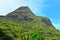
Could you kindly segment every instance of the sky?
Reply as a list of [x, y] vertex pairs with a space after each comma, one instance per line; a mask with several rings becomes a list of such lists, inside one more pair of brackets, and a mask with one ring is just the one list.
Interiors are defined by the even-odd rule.
[[52, 24], [57, 28], [55, 29], [59, 29], [60, 31], [60, 0], [0, 0], [0, 15], [5, 15], [9, 13], [22, 6], [27, 6], [32, 10], [35, 15], [40, 16], [44, 16], [50, 18], [50, 19], [52, 22]]

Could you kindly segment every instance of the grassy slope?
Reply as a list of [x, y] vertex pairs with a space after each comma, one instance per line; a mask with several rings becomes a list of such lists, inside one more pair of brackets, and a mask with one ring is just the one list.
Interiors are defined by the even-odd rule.
[[[20, 24], [19, 22], [16, 21], [7, 20], [8, 19], [0, 18], [1, 20], [0, 20], [0, 31], [1, 31], [0, 34], [1, 37], [0, 37], [0, 40], [13, 40], [14, 39], [14, 40], [35, 40], [35, 39], [37, 40], [40, 39], [40, 40], [43, 40], [43, 37], [42, 36], [38, 36], [42, 34], [38, 33], [37, 31], [35, 31], [30, 23], [28, 24], [28, 23], [21, 22]], [[9, 39], [6, 39], [6, 38], [9, 38]], [[3, 35], [3, 33], [5, 34]], [[32, 35], [32, 34], [34, 34]], [[35, 36], [35, 35], [37, 35]], [[33, 38], [33, 37], [35, 37]], [[32, 29], [31, 28], [32, 28]], [[1, 35], [2, 35], [2, 36]], [[7, 36], [7, 37], [6, 37]], [[6, 38], [5, 37], [6, 37]], [[11, 37], [11, 38], [10, 37]], [[42, 38], [41, 38], [42, 37]], [[5, 39], [4, 38], [5, 38]]]
[[[36, 33], [36, 35], [43, 35], [39, 37], [42, 37], [41, 39], [43, 39], [43, 37], [44, 37], [45, 40], [59, 40], [60, 39], [60, 31], [57, 30], [54, 28], [48, 25], [45, 25], [44, 27], [42, 22], [37, 21], [37, 19], [41, 18], [41, 17], [39, 17], [37, 18], [36, 16], [35, 19], [34, 23], [33, 22], [25, 22], [25, 21], [24, 22], [17, 22], [17, 21], [8, 20], [1, 17], [0, 17], [0, 28], [4, 34], [5, 36], [0, 37], [0, 39], [4, 39], [5, 36], [9, 36], [15, 40], [25, 40], [26, 39], [26, 40], [35, 40], [35, 39], [32, 39], [33, 37], [31, 36], [31, 32], [33, 35]], [[37, 40], [38, 40], [39, 36], [38, 37], [36, 37]], [[28, 34], [30, 37], [28, 38]], [[42, 36], [44, 36], [42, 37]], [[23, 37], [21, 38], [21, 37]], [[32, 37], [32, 38], [31, 37]], [[35, 37], [34, 38], [35, 38]], [[40, 40], [40, 39], [39, 40]]]

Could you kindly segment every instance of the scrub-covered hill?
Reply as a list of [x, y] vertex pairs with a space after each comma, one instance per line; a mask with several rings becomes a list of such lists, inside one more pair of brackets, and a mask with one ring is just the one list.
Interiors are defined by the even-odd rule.
[[10, 13], [9, 13], [5, 16], [0, 16], [0, 40], [60, 40], [60, 31], [56, 29], [55, 28], [52, 24], [49, 18], [44, 17], [42, 16], [38, 16], [34, 15], [34, 13], [28, 8], [30, 7], [24, 6], [21, 7]]

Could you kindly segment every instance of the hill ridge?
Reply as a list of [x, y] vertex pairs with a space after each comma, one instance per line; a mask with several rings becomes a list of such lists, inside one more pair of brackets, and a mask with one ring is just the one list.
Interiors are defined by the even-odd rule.
[[[23, 6], [16, 9], [16, 10], [11, 13], [8, 14], [4, 17], [8, 19], [21, 21], [23, 20], [27, 22], [28, 21], [32, 21], [37, 20], [42, 21], [48, 25], [52, 26], [52, 24], [50, 20], [51, 19], [49, 19], [45, 17], [41, 17], [41, 20], [40, 17], [38, 17], [35, 15], [34, 14], [30, 9], [30, 8], [26, 6]], [[36, 18], [36, 19], [35, 20], [35, 18]]]
[[[5, 16], [0, 16], [0, 32], [1, 30], [0, 36], [0, 40], [7, 40], [7, 39], [11, 40], [15, 39], [13, 40], [60, 40], [60, 31], [55, 28], [52, 23], [50, 19], [46, 17], [40, 16], [38, 16], [34, 15], [32, 11], [28, 8], [24, 6], [24, 7], [17, 8], [16, 10], [10, 13], [9, 13]], [[20, 10], [20, 8], [21, 8], [21, 9]], [[25, 9], [26, 9], [26, 10], [25, 11]], [[27, 11], [27, 9], [28, 9], [28, 10]], [[3, 34], [4, 34], [4, 35], [3, 36]]]

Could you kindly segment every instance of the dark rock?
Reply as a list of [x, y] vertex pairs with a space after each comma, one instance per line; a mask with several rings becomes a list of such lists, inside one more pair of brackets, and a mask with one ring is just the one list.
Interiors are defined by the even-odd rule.
[[24, 20], [25, 21], [32, 21], [33, 20], [32, 16], [34, 16], [34, 15], [30, 9], [28, 8], [30, 7], [25, 6], [23, 7], [21, 7], [10, 13], [5, 16], [5, 18], [12, 20], [16, 20], [20, 21]]
[[[16, 20], [20, 22], [22, 21], [26, 21], [26, 22], [35, 20], [34, 17], [36, 17], [33, 13], [29, 8], [30, 7], [25, 6], [21, 6], [23, 7], [20, 7], [14, 11], [6, 15], [5, 18], [12, 20]], [[51, 22], [48, 18], [44, 17], [41, 18], [36, 20], [39, 22], [40, 22], [40, 20], [44, 23], [50, 26], [53, 26]]]
[[41, 21], [48, 25], [53, 26], [49, 18], [44, 17], [40, 19], [42, 20]]

